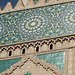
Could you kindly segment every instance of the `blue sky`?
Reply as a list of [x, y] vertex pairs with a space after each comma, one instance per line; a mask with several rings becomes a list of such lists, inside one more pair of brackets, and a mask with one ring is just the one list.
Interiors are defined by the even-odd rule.
[[11, 2], [13, 7], [15, 7], [15, 6], [18, 1], [19, 0], [0, 0], [0, 5], [2, 8], [3, 10], [5, 6], [6, 6], [7, 2]]

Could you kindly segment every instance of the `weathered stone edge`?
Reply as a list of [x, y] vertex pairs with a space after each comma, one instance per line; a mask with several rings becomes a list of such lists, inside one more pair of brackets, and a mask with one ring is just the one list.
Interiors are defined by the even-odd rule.
[[12, 6], [11, 2], [8, 2], [3, 10], [2, 9], [0, 5], [0, 14], [11, 12], [23, 10], [34, 8], [45, 6], [57, 4], [69, 2], [74, 2], [75, 0], [49, 0], [47, 3], [46, 0], [37, 0], [39, 1], [35, 4], [33, 0], [19, 0], [14, 8]]

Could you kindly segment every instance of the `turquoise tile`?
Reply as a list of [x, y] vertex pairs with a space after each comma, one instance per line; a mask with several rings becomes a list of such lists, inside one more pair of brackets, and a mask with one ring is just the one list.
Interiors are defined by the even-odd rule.
[[65, 59], [65, 52], [58, 52], [56, 53], [52, 53], [48, 54], [38, 55], [37, 58], [42, 59], [48, 61], [46, 62], [54, 65], [55, 65], [59, 68], [60, 68], [61, 71], [64, 71], [64, 67]]
[[13, 65], [19, 61], [21, 61], [22, 58], [17, 58], [19, 59], [14, 59], [8, 60], [0, 61], [0, 73], [2, 73], [4, 71], [8, 69]]

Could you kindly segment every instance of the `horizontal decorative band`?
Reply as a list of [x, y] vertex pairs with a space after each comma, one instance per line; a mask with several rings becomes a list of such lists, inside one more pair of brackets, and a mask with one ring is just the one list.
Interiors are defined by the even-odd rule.
[[72, 2], [75, 1], [75, 0], [48, 0], [50, 1], [44, 0], [38, 0], [36, 4], [34, 1], [35, 0], [19, 0], [14, 8], [13, 7], [11, 3], [12, 2], [8, 2], [2, 11], [2, 7], [0, 5], [0, 14], [5, 13], [17, 11], [23, 10], [27, 9], [40, 7], [45, 6], [57, 4], [68, 2]]
[[[27, 48], [31, 46], [35, 46], [34, 47], [38, 45], [43, 45], [45, 42], [47, 44], [52, 43], [61, 42], [61, 43], [65, 41], [69, 41], [73, 39], [74, 41], [75, 39], [75, 34], [71, 35], [61, 36], [59, 37], [49, 38], [38, 40], [28, 41], [20, 43], [12, 44], [8, 45], [4, 45], [0, 46], [0, 50], [1, 48], [0, 52], [6, 50], [15, 49], [14, 50], [18, 48], [22, 48], [21, 49], [24, 47], [28, 47]], [[9, 49], [7, 49], [7, 48], [8, 48]]]

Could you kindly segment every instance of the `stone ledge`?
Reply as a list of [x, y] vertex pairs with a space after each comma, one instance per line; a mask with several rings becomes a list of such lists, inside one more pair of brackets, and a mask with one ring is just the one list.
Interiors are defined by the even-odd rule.
[[[74, 2], [75, 0], [49, 0], [47, 3], [46, 0], [37, 0], [39, 1], [35, 4], [33, 0], [19, 0], [15, 7], [13, 9], [11, 2], [8, 2], [4, 9], [2, 10], [0, 5], [0, 14], [5, 13], [17, 11], [29, 9], [34, 8], [45, 6], [57, 4], [69, 2]], [[19, 7], [19, 8], [18, 9], [18, 7]]]
[[[26, 42], [19, 44], [14, 45], [10, 45], [0, 46], [0, 58], [7, 57], [9, 56], [9, 52], [12, 51], [12, 55], [10, 56], [14, 56], [23, 55], [22, 52], [24, 48], [25, 50], [25, 54], [29, 54], [38, 53], [46, 51], [54, 52], [60, 50], [61, 51], [67, 49], [71, 49], [75, 47], [75, 35], [71, 36], [68, 36], [60, 38], [62, 37], [58, 38], [56, 38], [43, 40], [31, 42]], [[39, 52], [36, 52], [36, 47], [39, 46]], [[51, 43], [53, 45], [53, 49], [51, 51], [50, 47]]]

